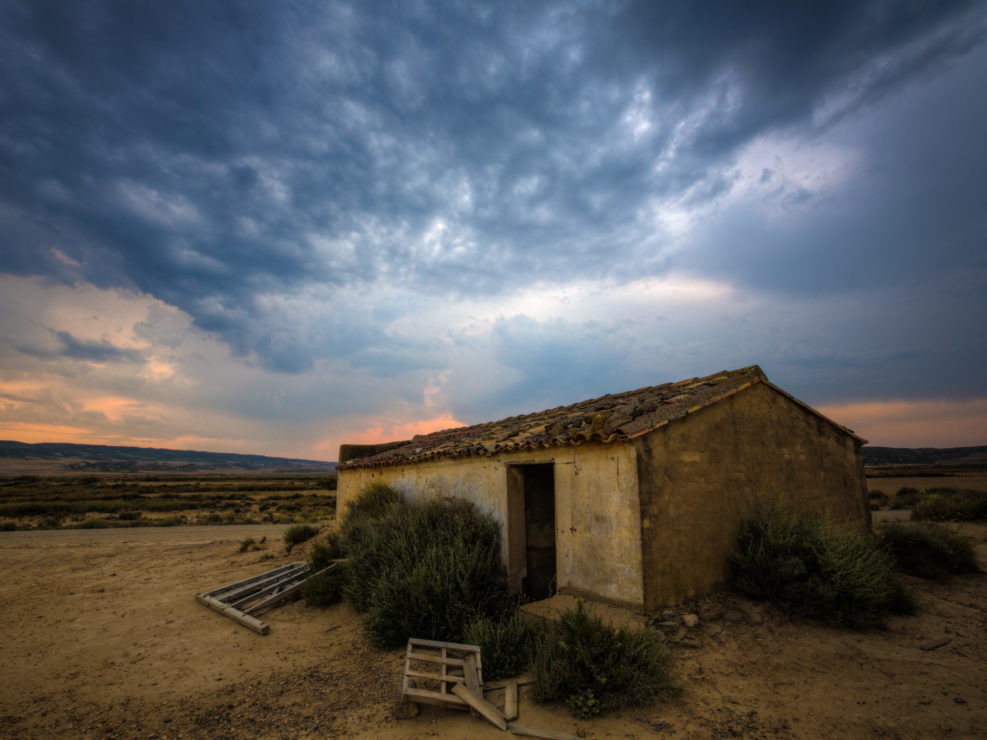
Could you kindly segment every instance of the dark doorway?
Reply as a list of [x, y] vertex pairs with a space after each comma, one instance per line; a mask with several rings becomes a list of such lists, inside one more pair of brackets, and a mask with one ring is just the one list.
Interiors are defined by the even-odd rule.
[[524, 500], [526, 577], [523, 584], [524, 593], [532, 599], [536, 600], [550, 597], [555, 589], [556, 571], [555, 508], [554, 469], [553, 464], [520, 465], [522, 473]]

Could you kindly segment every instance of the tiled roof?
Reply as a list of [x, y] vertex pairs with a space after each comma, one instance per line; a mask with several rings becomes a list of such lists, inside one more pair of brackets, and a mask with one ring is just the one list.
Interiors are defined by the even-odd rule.
[[[399, 465], [432, 459], [495, 454], [520, 450], [592, 443], [609, 443], [632, 439], [710, 405], [755, 383], [769, 383], [761, 368], [757, 365], [736, 370], [600, 397], [571, 405], [472, 426], [450, 429], [419, 436], [407, 441], [381, 445], [357, 446], [343, 445], [337, 469]], [[817, 412], [786, 394], [789, 398], [821, 417]]]

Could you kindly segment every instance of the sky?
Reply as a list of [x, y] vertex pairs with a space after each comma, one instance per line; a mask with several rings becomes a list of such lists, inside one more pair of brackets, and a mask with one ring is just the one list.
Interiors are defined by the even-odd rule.
[[774, 383], [877, 445], [943, 447], [987, 444], [987, 7], [979, 2], [453, 2], [4, 1], [0, 12], [0, 439], [140, 445], [336, 460], [339, 444], [382, 441], [549, 408], [597, 396], [759, 364]]

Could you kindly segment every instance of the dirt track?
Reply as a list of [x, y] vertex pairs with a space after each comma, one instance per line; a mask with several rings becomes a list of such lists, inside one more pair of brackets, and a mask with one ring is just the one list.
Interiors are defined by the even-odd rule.
[[[0, 564], [6, 577], [0, 613], [5, 629], [0, 696], [0, 737], [442, 737], [505, 738], [504, 734], [465, 714], [426, 707], [415, 720], [391, 720], [391, 698], [401, 667], [401, 651], [379, 652], [365, 645], [356, 615], [345, 605], [320, 612], [297, 602], [267, 614], [272, 633], [261, 638], [197, 604], [193, 594], [300, 558], [284, 555], [278, 526], [258, 526], [0, 533]], [[780, 615], [729, 599], [711, 599], [699, 605], [701, 624], [691, 635], [693, 647], [674, 647], [686, 691], [680, 699], [581, 723], [559, 707], [539, 707], [522, 694], [521, 721], [596, 737], [980, 737], [987, 720], [987, 575], [976, 575], [937, 585], [913, 580], [922, 612], [918, 617], [893, 619], [883, 632], [855, 633], [790, 622]], [[237, 553], [239, 540], [266, 535], [270, 546], [266, 551]], [[982, 563], [987, 562], [987, 526], [964, 527], [977, 540]], [[738, 605], [746, 616], [739, 624], [724, 618], [724, 611]], [[949, 643], [932, 651], [921, 648], [946, 639]]]

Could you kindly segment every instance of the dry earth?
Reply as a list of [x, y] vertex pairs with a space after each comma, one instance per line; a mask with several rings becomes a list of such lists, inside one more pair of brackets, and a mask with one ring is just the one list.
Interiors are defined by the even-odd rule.
[[[269, 613], [270, 635], [258, 636], [195, 603], [194, 594], [295, 559], [282, 553], [279, 526], [0, 532], [0, 562], [5, 578], [0, 614], [5, 633], [0, 661], [0, 737], [265, 737], [504, 738], [504, 734], [468, 714], [427, 707], [413, 720], [392, 720], [391, 703], [401, 666], [401, 651], [377, 652], [364, 642], [357, 617], [346, 605], [318, 611], [296, 602]], [[774, 612], [726, 595], [691, 605], [702, 621], [675, 650], [685, 690], [680, 698], [590, 721], [575, 721], [562, 706], [537, 706], [522, 692], [520, 721], [595, 738], [860, 737], [982, 737], [987, 721], [987, 574], [935, 584], [912, 580], [921, 612], [917, 617], [892, 618], [886, 630], [858, 633], [793, 622]], [[963, 531], [976, 539], [982, 563], [987, 563], [987, 525], [964, 525]], [[267, 535], [269, 550], [237, 553], [240, 539]]]

